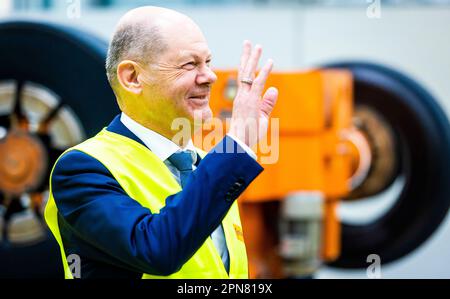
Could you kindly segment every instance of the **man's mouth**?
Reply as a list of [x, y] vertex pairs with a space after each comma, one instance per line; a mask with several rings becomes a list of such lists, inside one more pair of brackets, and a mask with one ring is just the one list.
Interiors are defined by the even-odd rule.
[[188, 99], [195, 102], [202, 103], [209, 100], [209, 94], [197, 94], [195, 95], [189, 96]]

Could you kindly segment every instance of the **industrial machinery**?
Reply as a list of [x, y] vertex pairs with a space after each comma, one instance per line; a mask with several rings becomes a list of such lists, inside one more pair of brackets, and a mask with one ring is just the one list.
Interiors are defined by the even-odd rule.
[[[431, 95], [413, 80], [389, 68], [364, 62], [343, 62], [310, 70], [285, 73], [273, 73], [266, 86], [277, 86], [281, 94], [273, 115], [276, 135], [268, 134], [267, 148], [256, 148], [260, 159], [266, 158], [265, 170], [240, 198], [240, 206], [252, 277], [311, 277], [321, 264], [344, 268], [366, 267], [366, 257], [377, 253], [385, 264], [407, 255], [421, 244], [433, 233], [447, 213], [450, 203], [450, 186], [445, 181], [450, 171], [450, 127], [446, 117]], [[86, 32], [55, 24], [14, 21], [0, 24], [0, 167], [0, 277], [62, 277], [58, 247], [42, 220], [42, 210], [48, 190], [48, 175], [56, 159], [65, 149], [93, 135], [109, 122], [119, 111], [105, 75], [104, 66], [107, 43]], [[348, 223], [337, 217], [336, 208], [344, 201], [364, 201], [387, 192], [392, 198], [391, 205], [379, 216], [365, 223]], [[236, 86], [234, 70], [217, 70], [218, 80], [212, 90], [211, 106], [215, 115], [225, 120], [230, 114]]]
[[[265, 170], [249, 187], [241, 198], [241, 211], [253, 277], [311, 276], [320, 264], [318, 260], [336, 267], [353, 268], [367, 268], [367, 257], [372, 254], [378, 254], [384, 264], [405, 256], [428, 238], [446, 215], [449, 205], [449, 188], [445, 181], [450, 160], [449, 127], [447, 119], [430, 94], [409, 78], [389, 68], [361, 62], [344, 62], [323, 68], [293, 73], [273, 73], [266, 86], [276, 86], [280, 91], [279, 100], [272, 116], [279, 119], [277, 162], [264, 165]], [[341, 201], [364, 201], [388, 191], [392, 198], [390, 206], [380, 216], [362, 224], [346, 223], [338, 219], [336, 210]], [[213, 89], [212, 107], [218, 116], [226, 115], [232, 104], [226, 90], [232, 83], [234, 72], [218, 71], [218, 81]], [[320, 230], [320, 240], [312, 232]], [[313, 226], [318, 220], [321, 226]], [[317, 252], [311, 256], [311, 248]], [[297, 262], [297, 270], [291, 269]]]

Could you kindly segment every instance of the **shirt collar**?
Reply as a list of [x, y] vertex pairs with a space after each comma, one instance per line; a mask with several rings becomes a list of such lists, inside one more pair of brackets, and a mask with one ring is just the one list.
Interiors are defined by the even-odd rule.
[[185, 148], [181, 149], [179, 146], [169, 139], [158, 133], [141, 125], [122, 112], [121, 114], [120, 121], [133, 133], [162, 161], [164, 161], [168, 158], [173, 154], [177, 152], [184, 151], [191, 151], [193, 159], [195, 165], [197, 158], [197, 154], [196, 149], [191, 139], [188, 142]]

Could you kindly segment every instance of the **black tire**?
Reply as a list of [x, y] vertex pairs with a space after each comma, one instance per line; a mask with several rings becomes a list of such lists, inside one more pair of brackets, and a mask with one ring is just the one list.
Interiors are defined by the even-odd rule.
[[25, 21], [0, 23], [0, 80], [13, 79], [20, 79], [35, 82], [47, 87], [61, 97], [64, 103], [71, 107], [80, 120], [88, 137], [92, 136], [111, 121], [111, 117], [119, 112], [113, 93], [107, 81], [104, 65], [108, 46], [107, 42], [89, 33], [57, 24], [40, 23]]
[[450, 205], [450, 185], [448, 181], [450, 174], [450, 127], [447, 117], [431, 94], [410, 78], [388, 67], [362, 62], [341, 62], [326, 66], [332, 68], [340, 68], [350, 70], [354, 78], [354, 97], [356, 105], [366, 105], [380, 113], [394, 130], [401, 159], [400, 166], [405, 178], [405, 186], [391, 209], [372, 223], [363, 225], [342, 224], [342, 253], [338, 260], [329, 264], [333, 267], [346, 268], [367, 268], [366, 257], [371, 254], [379, 254], [382, 263], [388, 263], [403, 257], [424, 243], [439, 226], [446, 215]]
[[[115, 99], [106, 77], [104, 66], [108, 43], [86, 32], [56, 24], [26, 21], [0, 22], [0, 81], [9, 79], [29, 81], [45, 86], [61, 97], [63, 104], [69, 106], [81, 122], [87, 137], [92, 136], [109, 123], [113, 116], [119, 112]], [[33, 246], [14, 248], [0, 243], [0, 277], [63, 277], [60, 252], [57, 244], [49, 232], [47, 240]]]

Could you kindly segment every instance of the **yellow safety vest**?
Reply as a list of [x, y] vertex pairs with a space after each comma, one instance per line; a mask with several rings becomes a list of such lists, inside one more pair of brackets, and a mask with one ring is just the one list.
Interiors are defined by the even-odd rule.
[[[129, 196], [154, 213], [158, 213], [165, 204], [165, 198], [182, 190], [167, 167], [156, 155], [143, 145], [127, 137], [103, 129], [100, 133], [82, 143], [67, 150], [79, 150], [91, 156], [100, 162], [106, 167]], [[210, 278], [214, 279], [237, 278], [248, 278], [248, 263], [237, 203], [235, 201], [222, 222], [229, 255], [230, 266], [228, 274], [210, 236], [197, 251], [182, 267], [178, 272], [168, 276], [157, 276], [144, 273], [142, 278]], [[57, 215], [58, 211], [52, 192], [51, 179], [50, 175], [50, 192], [45, 211], [45, 219], [49, 227], [59, 244], [66, 278], [73, 278], [66, 257], [58, 225]], [[204, 157], [205, 153], [199, 150], [200, 155]]]

